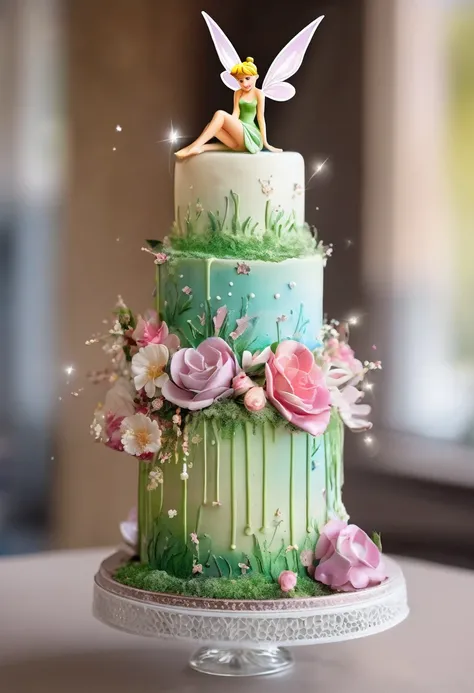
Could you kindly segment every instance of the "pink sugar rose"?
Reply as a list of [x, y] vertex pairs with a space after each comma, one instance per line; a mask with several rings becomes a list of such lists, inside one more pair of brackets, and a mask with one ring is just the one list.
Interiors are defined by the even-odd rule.
[[232, 396], [233, 392], [232, 383], [238, 369], [238, 363], [234, 354], [231, 349], [223, 339], [216, 337], [210, 337], [202, 342], [196, 349], [190, 348], [183, 348], [175, 353], [171, 361], [171, 378], [162, 386], [162, 395], [169, 401], [183, 408], [194, 411], [207, 407], [213, 404], [216, 400]]
[[310, 350], [301, 343], [291, 340], [285, 340], [278, 345], [275, 353], [271, 355], [265, 367], [266, 377], [266, 389], [267, 397], [282, 416], [294, 425], [314, 436], [318, 436], [324, 432], [328, 425], [330, 417], [330, 394], [325, 384], [323, 371], [315, 362], [314, 357]]
[[289, 570], [286, 570], [281, 572], [278, 578], [278, 582], [283, 593], [284, 592], [288, 592], [294, 589], [296, 585], [297, 581], [297, 576], [294, 572]]
[[255, 386], [247, 391], [244, 397], [244, 405], [247, 410], [251, 412], [255, 412], [260, 411], [265, 407], [267, 401], [265, 392], [262, 387]]
[[338, 591], [351, 591], [377, 585], [386, 579], [387, 575], [382, 555], [379, 549], [366, 533], [357, 526], [340, 520], [333, 520], [325, 525], [316, 544], [315, 557], [320, 561], [314, 573], [314, 578]]
[[167, 324], [163, 321], [159, 324], [156, 312], [152, 311], [146, 317], [138, 316], [137, 325], [131, 336], [136, 342], [139, 347], [143, 347], [152, 344], [164, 344], [172, 353], [178, 350], [180, 346], [180, 340], [176, 335], [170, 334]]
[[246, 373], [242, 371], [234, 377], [232, 383], [232, 387], [234, 391], [234, 396], [238, 397], [245, 394], [250, 389], [255, 386], [255, 384], [250, 377], [245, 374]]

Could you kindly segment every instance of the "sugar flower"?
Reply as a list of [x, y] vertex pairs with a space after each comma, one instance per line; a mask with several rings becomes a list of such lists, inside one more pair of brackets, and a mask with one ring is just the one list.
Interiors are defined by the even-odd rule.
[[303, 567], [308, 567], [312, 566], [314, 557], [314, 552], [310, 549], [306, 549], [301, 552], [300, 557], [300, 561]]
[[243, 395], [255, 385], [254, 381], [250, 377], [246, 375], [244, 371], [242, 371], [233, 378], [232, 387], [234, 391], [234, 397], [238, 397]]
[[199, 543], [199, 540], [197, 534], [194, 532], [193, 531], [190, 535], [191, 541], [193, 543], [196, 545], [200, 544]]
[[147, 490], [150, 491], [157, 489], [160, 484], [163, 484], [163, 474], [162, 470], [158, 467], [156, 467], [149, 472], [148, 477], [148, 481]]
[[267, 400], [264, 388], [262, 387], [256, 386], [251, 388], [245, 393], [244, 398], [244, 405], [247, 410], [251, 412], [256, 412], [261, 411], [265, 407]]
[[379, 549], [366, 533], [357, 526], [340, 520], [333, 520], [325, 525], [316, 544], [315, 557], [319, 561], [314, 574], [315, 579], [339, 591], [349, 591], [365, 588], [379, 584], [386, 579], [387, 575], [383, 558]]
[[342, 391], [335, 388], [331, 389], [331, 404], [338, 409], [340, 415], [344, 423], [353, 431], [359, 432], [368, 430], [372, 428], [372, 423], [365, 418], [370, 415], [371, 409], [370, 405], [357, 403], [364, 397], [364, 393], [353, 386], [347, 385]]
[[284, 592], [288, 592], [292, 591], [295, 587], [297, 582], [297, 576], [294, 572], [289, 570], [286, 570], [281, 572], [278, 578], [278, 582], [283, 593]]
[[135, 550], [138, 544], [138, 531], [137, 512], [136, 508], [132, 508], [130, 511], [126, 520], [120, 523], [120, 531], [125, 544]]
[[137, 354], [133, 356], [131, 369], [134, 376], [134, 383], [137, 390], [138, 391], [144, 388], [148, 397], [153, 398], [155, 395], [156, 388], [162, 388], [168, 379], [168, 375], [164, 371], [169, 359], [169, 352], [167, 347], [162, 344], [149, 344], [148, 346], [141, 348]]
[[245, 563], [240, 563], [239, 561], [238, 566], [241, 570], [242, 575], [245, 575], [246, 573], [250, 568], [250, 566]]
[[178, 513], [176, 509], [169, 509], [168, 512], [168, 517], [171, 519], [177, 516]]
[[285, 340], [278, 345], [276, 351], [271, 356], [265, 367], [266, 379], [266, 393], [269, 400], [282, 416], [294, 425], [314, 436], [321, 435], [328, 426], [330, 417], [330, 393], [324, 381], [324, 375], [322, 369], [315, 363], [313, 355], [307, 347], [300, 343], [292, 340]]
[[235, 340], [244, 333], [250, 324], [250, 319], [248, 316], [244, 316], [244, 317], [236, 319], [237, 326], [236, 329], [230, 332], [229, 336], [234, 340]]
[[243, 262], [238, 262], [236, 268], [237, 274], [249, 275], [250, 271], [250, 267], [247, 263]]
[[159, 451], [161, 444], [161, 432], [157, 422], [152, 420], [142, 413], [137, 414], [124, 418], [121, 425], [121, 431], [122, 435], [121, 440], [124, 450], [129, 454], [139, 457], [155, 453]]
[[232, 381], [238, 370], [238, 364], [236, 358], [228, 344], [219, 337], [210, 337], [202, 342], [196, 349], [190, 348], [184, 348], [175, 353], [171, 361], [171, 379], [165, 382], [162, 391], [163, 396], [169, 401], [183, 408], [193, 411], [205, 408], [209, 406], [219, 399], [233, 396]]
[[156, 311], [150, 311], [143, 317], [138, 315], [136, 328], [130, 335], [140, 348], [152, 344], [164, 344], [172, 354], [180, 348], [180, 340], [176, 335], [170, 334], [166, 321], [159, 322]]
[[270, 345], [261, 351], [255, 351], [253, 354], [249, 351], [244, 351], [242, 355], [242, 367], [245, 372], [258, 369], [260, 367], [266, 364], [272, 354]]
[[213, 320], [215, 331], [215, 336], [218, 336], [221, 328], [224, 323], [225, 319], [227, 315], [228, 311], [226, 306], [221, 306], [223, 307], [218, 308], [214, 317]]
[[192, 294], [192, 291], [191, 287], [187, 286], [185, 286], [184, 288], [183, 286], [182, 292], [188, 296]]
[[326, 367], [326, 382], [328, 387], [341, 387], [347, 384], [355, 385], [364, 377], [365, 373], [364, 367], [360, 361], [355, 358], [354, 352], [348, 344], [333, 337], [327, 341], [326, 345], [325, 354], [329, 360]]
[[198, 563], [193, 565], [192, 572], [194, 574], [202, 574], [203, 570], [203, 565]]

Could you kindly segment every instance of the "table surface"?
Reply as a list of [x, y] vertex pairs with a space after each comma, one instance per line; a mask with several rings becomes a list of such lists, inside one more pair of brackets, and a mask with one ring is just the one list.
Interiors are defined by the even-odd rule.
[[223, 686], [229, 691], [265, 692], [322, 690], [337, 693], [470, 693], [474, 691], [473, 672], [474, 614], [474, 572], [434, 565], [407, 559], [399, 560], [406, 576], [411, 614], [404, 623], [382, 634], [349, 642], [293, 648], [295, 667], [290, 673], [257, 679], [232, 680], [206, 676], [190, 670], [187, 665], [192, 646], [124, 634], [95, 621], [91, 614], [93, 576], [101, 560], [112, 551], [95, 549], [0, 559], [0, 689], [6, 693], [127, 693], [222, 691]]

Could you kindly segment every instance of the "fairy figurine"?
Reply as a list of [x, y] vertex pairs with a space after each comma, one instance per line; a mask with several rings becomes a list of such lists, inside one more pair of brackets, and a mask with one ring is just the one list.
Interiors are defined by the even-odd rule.
[[[265, 78], [261, 89], [255, 88], [259, 75], [253, 57], [248, 57], [242, 62], [230, 41], [214, 20], [207, 13], [201, 12], [208, 27], [219, 58], [225, 69], [221, 74], [222, 81], [235, 92], [232, 114], [222, 110], [217, 110], [212, 119], [196, 140], [188, 146], [176, 152], [176, 157], [182, 159], [211, 150], [247, 151], [253, 154], [265, 149], [275, 153], [283, 151], [268, 144], [264, 114], [266, 97], [276, 101], [285, 101], [291, 99], [297, 90], [285, 81], [296, 73], [302, 63], [304, 56], [315, 31], [324, 17], [320, 16], [301, 31], [281, 50], [271, 65]], [[220, 141], [216, 143], [208, 143], [213, 137]]]

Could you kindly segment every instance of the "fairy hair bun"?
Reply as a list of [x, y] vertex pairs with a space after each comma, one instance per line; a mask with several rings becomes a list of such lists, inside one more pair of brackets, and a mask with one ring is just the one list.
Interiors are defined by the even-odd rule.
[[250, 63], [254, 63], [254, 58], [252, 57], [247, 57], [246, 60], [246, 62]]

